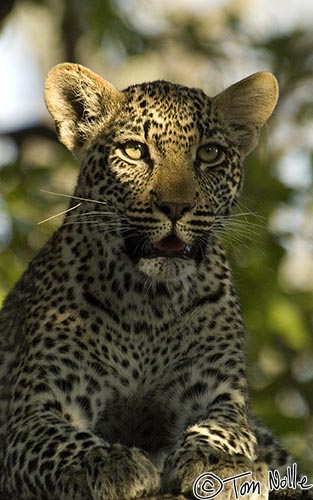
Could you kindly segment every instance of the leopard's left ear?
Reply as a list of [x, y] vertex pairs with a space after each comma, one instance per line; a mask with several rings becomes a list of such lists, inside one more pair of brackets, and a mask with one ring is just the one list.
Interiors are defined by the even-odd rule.
[[122, 105], [124, 97], [114, 86], [95, 73], [81, 65], [69, 63], [62, 63], [51, 69], [46, 79], [45, 94], [46, 105], [55, 122], [59, 138], [77, 157], [81, 157], [93, 138], [101, 131], [101, 126], [117, 114]]
[[255, 147], [258, 141], [259, 131], [271, 115], [276, 105], [278, 98], [278, 84], [274, 75], [268, 72], [258, 72], [246, 78], [231, 86], [213, 98], [213, 107], [218, 117], [228, 129], [232, 139], [238, 146], [243, 154], [246, 155]]

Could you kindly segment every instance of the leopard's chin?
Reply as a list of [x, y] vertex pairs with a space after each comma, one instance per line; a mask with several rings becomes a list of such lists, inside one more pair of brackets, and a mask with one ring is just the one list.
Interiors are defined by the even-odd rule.
[[137, 262], [136, 267], [140, 272], [154, 281], [171, 282], [175, 282], [186, 279], [196, 273], [197, 269], [197, 266], [195, 261], [191, 259], [183, 259], [180, 257], [170, 257], [172, 258], [161, 256], [163, 257], [147, 258], [142, 258]]

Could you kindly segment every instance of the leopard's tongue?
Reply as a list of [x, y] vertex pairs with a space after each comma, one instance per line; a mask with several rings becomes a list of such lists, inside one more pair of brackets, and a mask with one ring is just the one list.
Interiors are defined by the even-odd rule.
[[153, 247], [163, 252], [170, 253], [174, 253], [172, 252], [178, 253], [183, 251], [186, 246], [186, 244], [176, 236], [174, 235], [170, 235], [153, 244]]

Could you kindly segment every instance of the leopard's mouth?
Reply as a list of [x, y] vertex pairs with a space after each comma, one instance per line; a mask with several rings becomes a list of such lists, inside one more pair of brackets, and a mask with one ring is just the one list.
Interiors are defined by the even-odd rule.
[[151, 243], [146, 239], [141, 236], [136, 236], [132, 235], [125, 238], [125, 246], [126, 252], [131, 259], [136, 262], [141, 258], [146, 259], [151, 259], [161, 257], [172, 259], [172, 258], [187, 259], [192, 259], [197, 261], [201, 260], [202, 256], [200, 245], [196, 242], [191, 245], [187, 244], [177, 236], [172, 234], [154, 243]]

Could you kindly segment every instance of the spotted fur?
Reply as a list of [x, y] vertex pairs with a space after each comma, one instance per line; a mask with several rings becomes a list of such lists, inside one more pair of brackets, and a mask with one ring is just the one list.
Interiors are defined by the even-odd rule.
[[258, 132], [273, 110], [277, 97], [277, 83], [269, 73], [256, 74], [231, 87], [214, 98], [209, 98], [202, 91], [162, 81], [135, 85], [121, 92], [83, 66], [65, 64], [55, 67], [49, 74], [46, 86], [46, 100], [61, 140], [79, 159], [81, 168], [71, 207], [60, 227], [33, 261], [6, 300], [0, 316], [0, 420], [1, 428], [0, 469], [1, 499], [129, 500], [164, 492], [191, 494], [194, 480], [204, 471], [211, 470], [223, 477], [248, 469], [265, 484], [266, 464], [283, 471], [288, 463], [287, 455], [266, 431], [261, 432], [249, 417], [242, 320], [227, 261], [216, 234], [235, 203], [242, 183], [242, 160], [256, 144]]

